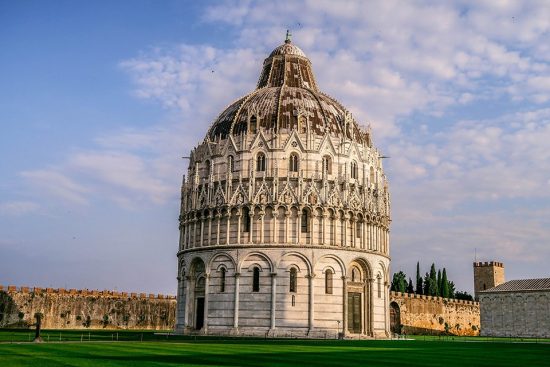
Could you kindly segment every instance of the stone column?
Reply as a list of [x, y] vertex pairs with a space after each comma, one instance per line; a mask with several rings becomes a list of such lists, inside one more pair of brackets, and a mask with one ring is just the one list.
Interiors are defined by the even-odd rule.
[[204, 231], [204, 223], [206, 219], [206, 217], [201, 217], [200, 226], [200, 247], [204, 246], [203, 245]]
[[207, 241], [207, 245], [211, 245], [212, 243], [212, 223], [214, 216], [213, 212], [212, 211], [209, 213], [208, 222], [208, 232]]
[[265, 213], [262, 209], [259, 214], [260, 224], [260, 243], [264, 244], [264, 233], [265, 225], [264, 221]]
[[190, 305], [194, 304], [194, 300], [190, 298], [191, 294], [191, 284], [194, 284], [194, 278], [193, 278], [189, 276], [185, 276], [186, 284], [185, 291], [186, 297], [185, 295], [184, 316], [184, 328], [193, 327], [190, 324], [189, 309]]
[[348, 215], [345, 213], [344, 212], [342, 219], [343, 219], [342, 224], [342, 246], [349, 247], [350, 245], [351, 244], [347, 243], [347, 233]]
[[242, 215], [242, 211], [239, 207], [237, 214], [237, 243], [240, 244], [241, 244], [241, 232], [242, 220], [241, 222]]
[[285, 235], [285, 244], [288, 244], [289, 242], [289, 224], [290, 210], [287, 208], [285, 211], [285, 227], [284, 231]]
[[326, 221], [328, 214], [325, 212], [323, 212], [321, 217], [322, 225], [322, 244], [324, 245], [328, 244], [326, 242]]
[[389, 248], [390, 246], [390, 236], [389, 238], [390, 234], [389, 229], [386, 229], [386, 254], [389, 254], [390, 250]]
[[315, 306], [314, 299], [314, 282], [315, 274], [313, 273], [308, 276], [309, 284], [309, 315], [308, 313], [309, 318], [308, 322], [309, 330], [310, 334], [314, 329], [314, 304]]
[[188, 237], [187, 242], [187, 248], [191, 248], [192, 246], [192, 228], [194, 224], [193, 223], [193, 219], [189, 220], [187, 228], [187, 233]]
[[368, 321], [369, 323], [367, 327], [367, 332], [372, 336], [374, 336], [374, 327], [373, 323], [374, 313], [374, 286], [375, 278], [372, 278], [368, 279], [369, 283], [368, 287], [369, 307], [367, 313], [368, 311]]
[[220, 243], [220, 237], [221, 219], [221, 215], [219, 209], [216, 214], [217, 227], [216, 244], [217, 245], [221, 244]]
[[249, 213], [250, 220], [249, 237], [249, 243], [252, 244], [253, 242], [254, 223], [254, 213], [255, 209], [253, 208], [251, 209]]
[[207, 334], [208, 330], [208, 319], [209, 299], [209, 286], [210, 274], [206, 272], [205, 277], [205, 287], [204, 308], [204, 324], [203, 329], [205, 334]]
[[334, 245], [337, 246], [341, 245], [341, 241], [340, 228], [341, 220], [340, 215], [338, 212], [335, 214], [334, 227]]
[[350, 218], [351, 224], [351, 244], [354, 248], [355, 247], [357, 246], [357, 219], [355, 218]]
[[380, 234], [380, 228], [377, 224], [376, 231], [376, 238], [378, 246], [378, 251], [381, 252], [382, 252], [382, 242]]
[[302, 210], [303, 209], [299, 208], [297, 214], [297, 223], [296, 240], [296, 244], [300, 244], [301, 242], [301, 226], [302, 214]]
[[273, 243], [277, 243], [279, 242], [278, 225], [278, 208], [274, 208], [273, 211], [273, 223], [272, 227], [273, 235]]
[[197, 247], [197, 224], [198, 220], [195, 216], [194, 220], [193, 237], [193, 246], [191, 247]]
[[362, 227], [362, 231], [361, 248], [363, 249], [368, 249], [366, 231], [367, 223], [364, 217], [363, 216]]
[[272, 282], [271, 303], [271, 328], [270, 326], [271, 331], [274, 331], [276, 327], [276, 279], [277, 273], [273, 272], [275, 273], [271, 273]]
[[226, 239], [225, 244], [229, 244], [230, 240], [230, 219], [231, 213], [228, 208], [227, 212], [226, 213], [227, 220], [226, 225]]
[[389, 293], [390, 285], [387, 281], [385, 282], [384, 283], [384, 294], [383, 292], [384, 300], [384, 310], [385, 332], [386, 336], [390, 336], [390, 331], [389, 310]]
[[342, 321], [343, 328], [342, 333], [343, 331], [343, 335], [346, 335], [348, 331], [347, 332], [348, 324], [348, 301], [347, 282], [347, 278], [344, 276], [342, 276], [343, 292], [343, 323]]
[[239, 297], [240, 277], [240, 273], [236, 272], [235, 275], [235, 281], [234, 302], [234, 319], [233, 326], [235, 330], [236, 331], [237, 331], [239, 324]]
[[180, 251], [183, 250], [183, 239], [185, 235], [185, 225], [182, 225], [184, 224], [180, 222], [179, 228], [180, 232], [179, 249]]
[[[185, 326], [180, 324], [180, 318], [184, 318], [182, 319], [185, 320], [185, 318], [183, 314], [183, 309], [186, 302], [186, 300], [184, 294], [184, 284], [183, 277], [178, 275], [177, 280], [178, 287], [177, 288], [177, 302], [175, 319], [176, 321], [176, 333], [180, 327], [184, 327]], [[178, 268], [178, 273], [182, 270]]]

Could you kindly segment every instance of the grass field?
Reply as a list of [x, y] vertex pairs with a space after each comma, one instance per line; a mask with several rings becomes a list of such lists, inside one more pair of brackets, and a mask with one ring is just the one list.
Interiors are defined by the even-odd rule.
[[79, 341], [83, 336], [81, 332], [61, 332], [61, 338], [71, 336], [78, 337], [78, 341], [60, 341], [39, 344], [29, 343], [11, 343], [6, 340], [8, 331], [0, 331], [1, 340], [5, 340], [0, 346], [0, 366], [182, 366], [326, 366], [355, 365], [372, 366], [550, 366], [550, 343], [488, 342], [473, 338], [466, 341], [440, 341], [435, 339], [390, 341], [386, 340], [341, 341], [335, 340], [291, 340], [235, 339], [217, 340], [210, 338], [189, 338], [156, 336], [150, 332], [127, 332], [126, 338], [143, 335], [143, 341], [108, 341], [113, 337], [110, 331], [101, 332], [107, 341]]

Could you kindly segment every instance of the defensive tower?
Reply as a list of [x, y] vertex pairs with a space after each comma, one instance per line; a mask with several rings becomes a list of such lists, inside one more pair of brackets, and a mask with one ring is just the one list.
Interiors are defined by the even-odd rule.
[[503, 263], [494, 261], [489, 262], [473, 262], [474, 272], [474, 287], [475, 299], [478, 300], [479, 292], [488, 289], [492, 288], [501, 284], [505, 282], [504, 269]]

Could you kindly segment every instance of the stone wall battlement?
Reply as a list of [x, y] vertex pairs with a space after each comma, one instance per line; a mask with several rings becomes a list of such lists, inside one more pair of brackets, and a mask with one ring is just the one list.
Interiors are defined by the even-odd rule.
[[72, 295], [85, 297], [90, 296], [100, 297], [121, 298], [144, 299], [175, 299], [176, 297], [172, 295], [138, 293], [118, 292], [119, 291], [103, 290], [76, 289], [72, 288], [70, 289], [60, 288], [47, 288], [37, 287], [19, 286], [10, 285], [6, 286], [0, 285], [0, 291], [4, 291], [8, 293], [14, 293], [19, 292], [25, 294], [29, 293], [42, 294], [49, 294]]
[[449, 298], [437, 297], [424, 295], [420, 295], [411, 293], [406, 293], [390, 291], [390, 296], [396, 297], [411, 298], [421, 299], [433, 301], [440, 302], [446, 301], [448, 303], [462, 304], [466, 305], [479, 306], [479, 302], [474, 301], [464, 300]]
[[491, 261], [489, 262], [474, 262], [473, 265], [475, 267], [491, 267], [489, 266], [499, 267], [503, 268], [504, 267], [503, 263], [499, 262]]

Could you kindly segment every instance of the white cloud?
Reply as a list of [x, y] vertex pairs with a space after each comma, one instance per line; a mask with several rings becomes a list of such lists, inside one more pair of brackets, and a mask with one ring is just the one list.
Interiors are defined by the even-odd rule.
[[40, 209], [40, 205], [34, 202], [28, 201], [13, 201], [9, 202], [0, 203], [0, 215], [11, 216], [20, 216], [35, 212]]
[[76, 204], [89, 204], [88, 195], [91, 190], [86, 185], [82, 184], [60, 172], [56, 169], [41, 169], [39, 170], [21, 172], [21, 176], [38, 191], [43, 191], [56, 197], [61, 198]]

